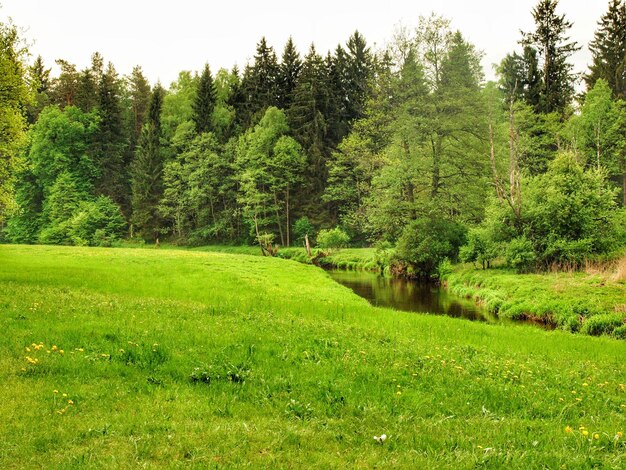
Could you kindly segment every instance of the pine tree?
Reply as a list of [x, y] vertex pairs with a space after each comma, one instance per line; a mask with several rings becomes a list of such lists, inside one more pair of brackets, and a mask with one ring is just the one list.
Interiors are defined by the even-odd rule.
[[50, 102], [49, 93], [51, 84], [50, 75], [50, 69], [46, 69], [42, 57], [38, 56], [31, 67], [28, 68], [28, 85], [34, 97], [34, 102], [27, 108], [27, 117], [30, 124], [34, 123], [42, 109]]
[[79, 86], [79, 74], [76, 69], [76, 66], [63, 59], [57, 59], [56, 63], [59, 67], [61, 72], [57, 78], [52, 82], [51, 96], [52, 102], [62, 108], [74, 105]]
[[284, 49], [281, 63], [279, 67], [278, 86], [278, 102], [279, 108], [286, 110], [290, 105], [293, 98], [293, 94], [302, 68], [302, 62], [291, 37], [289, 37]]
[[370, 50], [367, 46], [365, 38], [356, 30], [347, 42], [346, 71], [346, 116], [349, 122], [363, 117], [366, 103], [369, 91], [370, 81], [372, 77], [372, 56]]
[[278, 104], [278, 84], [279, 68], [276, 55], [272, 47], [268, 46], [264, 36], [257, 45], [254, 64], [249, 70], [249, 75], [244, 74], [246, 84], [245, 89], [247, 94], [248, 110], [250, 117], [259, 119], [264, 113], [267, 108]]
[[[149, 83], [143, 74], [141, 67], [135, 65], [129, 79], [131, 115], [130, 118], [130, 141], [127, 154], [133, 155], [141, 133], [150, 104], [150, 96], [151, 92]], [[132, 158], [126, 158], [126, 165], [130, 162]]]
[[216, 93], [214, 85], [214, 81], [208, 64], [206, 64], [200, 77], [198, 84], [197, 94], [193, 106], [193, 119], [197, 133], [201, 134], [212, 130], [212, 117], [216, 102]]
[[100, 120], [99, 128], [94, 139], [94, 154], [100, 173], [95, 189], [97, 195], [103, 195], [108, 196], [128, 212], [128, 192], [127, 179], [125, 172], [124, 157], [128, 141], [122, 117], [121, 100], [121, 85], [115, 69], [110, 62], [106, 70], [100, 77], [98, 88], [98, 100], [97, 107]]
[[566, 107], [570, 102], [574, 92], [574, 82], [573, 65], [568, 62], [569, 57], [580, 48], [575, 41], [570, 42], [567, 33], [573, 24], [565, 19], [565, 15], [556, 15], [558, 0], [540, 0], [532, 12], [536, 27], [536, 31], [529, 33], [523, 33], [522, 45], [534, 48], [542, 62], [542, 86], [539, 110], [544, 113], [558, 112], [563, 114]]
[[158, 205], [162, 197], [163, 187], [162, 181], [163, 159], [161, 145], [161, 114], [164, 91], [158, 82], [152, 93], [150, 105], [146, 123], [143, 127], [139, 142], [131, 168], [132, 210], [131, 220], [135, 231], [145, 238], [154, 240], [158, 238], [160, 227], [160, 217], [158, 211]]
[[622, 0], [611, 0], [608, 11], [602, 17], [598, 23], [598, 28], [589, 46], [593, 59], [589, 74], [585, 77], [588, 89], [592, 89], [598, 79], [605, 79], [612, 90], [614, 98], [626, 99], [626, 3]]

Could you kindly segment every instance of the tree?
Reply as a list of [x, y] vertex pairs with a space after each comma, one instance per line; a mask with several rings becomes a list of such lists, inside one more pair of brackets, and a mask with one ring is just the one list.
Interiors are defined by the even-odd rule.
[[161, 144], [162, 133], [161, 126], [161, 115], [164, 91], [158, 83], [153, 90], [147, 120], [142, 131], [134, 159], [131, 167], [132, 213], [131, 220], [135, 231], [142, 236], [152, 240], [157, 239], [161, 228], [161, 221], [158, 206], [162, 196], [162, 182], [163, 156]]
[[176, 132], [178, 126], [188, 121], [193, 122], [194, 110], [194, 104], [196, 99], [198, 88], [198, 76], [188, 71], [181, 71], [178, 76], [177, 80], [172, 83], [163, 98], [161, 119], [163, 136], [165, 141], [170, 141]]
[[604, 167], [610, 175], [622, 175], [622, 152], [625, 146], [625, 137], [620, 134], [618, 109], [611, 97], [612, 91], [607, 81], [599, 78], [592, 89], [587, 93], [579, 116], [575, 116], [569, 123], [574, 148], [583, 155], [583, 162], [589, 166]]
[[572, 23], [566, 20], [564, 15], [556, 15], [558, 0], [540, 0], [532, 12], [536, 27], [535, 32], [523, 33], [522, 45], [534, 48], [542, 61], [542, 89], [538, 109], [544, 113], [556, 112], [563, 114], [567, 105], [569, 105], [574, 92], [574, 82], [573, 65], [568, 62], [569, 57], [580, 48], [575, 41], [569, 43], [568, 30], [572, 27]]
[[262, 37], [257, 46], [253, 65], [246, 67], [242, 81], [242, 91], [244, 95], [244, 104], [242, 122], [246, 128], [255, 121], [261, 118], [267, 108], [278, 104], [278, 86], [279, 68], [276, 55], [273, 48], [267, 45], [266, 37]]
[[41, 56], [38, 56], [35, 60], [32, 66], [28, 68], [28, 84], [31, 92], [34, 98], [33, 102], [28, 108], [27, 118], [30, 124], [34, 123], [42, 109], [49, 104], [50, 100], [49, 93], [51, 85], [50, 74], [50, 69], [46, 69]]
[[52, 89], [51, 93], [52, 103], [57, 105], [62, 108], [74, 105], [79, 86], [79, 75], [75, 65], [61, 59], [57, 59], [56, 62], [61, 71], [60, 75], [52, 81]]
[[305, 159], [300, 145], [292, 138], [287, 135], [289, 128], [284, 112], [274, 107], [269, 107], [259, 123], [240, 138], [238, 143], [236, 164], [239, 170], [238, 178], [240, 185], [238, 201], [243, 206], [244, 216], [259, 242], [262, 231], [275, 227], [279, 232], [282, 246], [290, 242], [290, 228], [289, 224], [290, 212], [290, 194], [299, 180], [304, 169]]
[[364, 116], [365, 107], [369, 93], [370, 82], [372, 78], [372, 56], [364, 37], [356, 30], [348, 40], [345, 68], [346, 114], [347, 121], [351, 122]]
[[200, 77], [197, 84], [197, 91], [193, 105], [193, 114], [192, 118], [195, 124], [197, 134], [200, 134], [212, 130], [212, 124], [213, 114], [216, 104], [216, 91], [214, 85], [213, 78], [208, 64], [206, 64]]
[[626, 99], [626, 4], [621, 0], [611, 0], [607, 11], [598, 22], [598, 27], [589, 46], [592, 56], [592, 62], [589, 73], [585, 78], [589, 91], [599, 79], [604, 79], [608, 84], [612, 92], [613, 97], [620, 99]]
[[232, 214], [236, 212], [234, 207], [235, 191], [232, 162], [227, 159], [224, 154], [219, 153], [220, 147], [215, 137], [209, 132], [195, 137], [184, 151], [173, 160], [167, 163], [164, 169], [164, 192], [160, 207], [161, 214], [172, 221], [175, 234], [179, 240], [184, 240], [193, 244], [219, 240], [232, 240], [236, 235], [235, 225]]
[[[149, 83], [143, 74], [141, 67], [135, 66], [129, 78], [127, 79], [130, 93], [130, 105], [131, 109], [130, 120], [130, 138], [127, 155], [133, 155], [141, 133], [149, 107], [150, 101], [150, 96], [151, 92]], [[127, 157], [125, 163], [127, 164], [133, 159]]]
[[289, 108], [292, 100], [294, 91], [302, 68], [302, 62], [299, 54], [295, 46], [291, 37], [289, 37], [284, 49], [281, 62], [279, 66], [278, 85], [278, 107], [285, 110]]
[[293, 93], [291, 105], [287, 111], [290, 126], [295, 137], [306, 151], [309, 160], [308, 179], [315, 192], [320, 192], [324, 185], [326, 169], [326, 157], [329, 153], [325, 146], [327, 126], [324, 114], [326, 104], [328, 100], [327, 91], [325, 87], [326, 71], [322, 58], [318, 54], [312, 44], [305, 60], [295, 89]]
[[129, 189], [126, 172], [125, 161], [125, 155], [129, 140], [123, 121], [121, 99], [121, 83], [113, 66], [110, 62], [106, 69], [99, 78], [97, 109], [99, 120], [99, 128], [93, 139], [93, 154], [100, 173], [95, 185], [95, 194], [107, 196], [125, 209], [125, 212], [129, 213]]
[[4, 226], [5, 218], [14, 207], [13, 194], [14, 173], [17, 163], [18, 150], [24, 139], [25, 119], [24, 110], [29, 103], [31, 98], [26, 81], [26, 71], [24, 63], [27, 51], [20, 39], [16, 28], [13, 24], [0, 22], [0, 163], [0, 230]]

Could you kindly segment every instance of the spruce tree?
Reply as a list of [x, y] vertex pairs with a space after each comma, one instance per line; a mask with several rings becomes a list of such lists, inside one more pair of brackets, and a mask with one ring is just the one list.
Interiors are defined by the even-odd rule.
[[250, 115], [260, 118], [264, 113], [267, 107], [278, 105], [278, 84], [279, 68], [276, 55], [272, 47], [268, 46], [264, 36], [257, 45], [254, 64], [249, 71], [249, 77], [247, 85], [249, 108]]
[[[143, 74], [141, 67], [135, 66], [128, 80], [130, 99], [131, 114], [130, 119], [130, 140], [127, 154], [132, 156], [137, 145], [150, 104], [150, 98], [151, 92], [149, 83]], [[127, 157], [126, 163], [128, 163], [133, 159]]]
[[302, 62], [291, 37], [289, 37], [284, 49], [281, 63], [279, 67], [278, 86], [278, 104], [281, 109], [288, 109], [293, 98], [293, 94], [302, 68]]
[[544, 113], [556, 112], [563, 114], [574, 93], [574, 81], [573, 66], [568, 60], [572, 54], [580, 48], [575, 41], [571, 41], [567, 34], [573, 24], [565, 19], [565, 15], [557, 15], [556, 10], [559, 0], [540, 0], [532, 12], [536, 27], [535, 32], [523, 33], [522, 45], [534, 48], [542, 62], [542, 85], [539, 110]]
[[121, 85], [115, 69], [110, 62], [106, 70], [100, 77], [98, 89], [98, 102], [97, 107], [100, 120], [99, 128], [94, 138], [94, 154], [100, 173], [99, 177], [96, 183], [96, 194], [108, 196], [123, 207], [127, 213], [129, 209], [127, 179], [124, 166], [124, 157], [128, 140], [122, 117], [121, 96]]
[[614, 98], [626, 99], [626, 3], [622, 0], [611, 0], [608, 11], [602, 17], [598, 23], [598, 28], [589, 46], [593, 60], [589, 74], [585, 77], [589, 91], [593, 87], [598, 79], [605, 79], [612, 90]]
[[365, 38], [356, 30], [347, 42], [346, 71], [346, 112], [348, 121], [352, 122], [354, 120], [363, 117], [366, 103], [369, 91], [370, 81], [372, 77], [372, 56], [370, 50], [367, 46]]
[[139, 142], [131, 168], [132, 210], [132, 215], [131, 219], [134, 231], [145, 238], [153, 240], [158, 238], [160, 226], [160, 218], [158, 210], [158, 205], [161, 199], [163, 190], [162, 178], [163, 166], [163, 159], [161, 145], [161, 114], [164, 92], [160, 84], [157, 84], [153, 90], [146, 124], [143, 127]]
[[206, 63], [198, 83], [197, 93], [193, 105], [193, 114], [192, 118], [195, 124], [196, 132], [201, 134], [212, 130], [212, 117], [216, 102], [216, 93], [214, 85], [214, 81], [208, 64]]
[[35, 100], [27, 107], [27, 117], [29, 124], [33, 124], [36, 120], [39, 114], [44, 107], [50, 103], [49, 92], [51, 84], [50, 75], [50, 69], [46, 69], [42, 57], [38, 56], [31, 67], [28, 68], [28, 84]]

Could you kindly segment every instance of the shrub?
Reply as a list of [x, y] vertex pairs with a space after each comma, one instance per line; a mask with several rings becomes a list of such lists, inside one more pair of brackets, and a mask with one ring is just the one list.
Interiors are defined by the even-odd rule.
[[436, 270], [439, 264], [446, 258], [453, 260], [458, 259], [459, 248], [465, 242], [465, 228], [456, 222], [431, 216], [425, 216], [414, 221], [405, 228], [398, 242], [396, 254], [399, 260], [409, 265], [406, 271], [409, 276], [425, 279], [436, 277]]
[[78, 245], [103, 246], [111, 246], [111, 243], [123, 236], [126, 229], [126, 223], [122, 215], [119, 207], [110, 199], [104, 196], [100, 196], [94, 201], [82, 202], [74, 215], [68, 222], [68, 234], [73, 244]]
[[317, 236], [317, 245], [321, 248], [336, 249], [340, 248], [344, 248], [348, 245], [349, 239], [348, 234], [339, 227], [334, 227], [336, 228], [325, 230], [327, 229], [321, 229]]
[[522, 271], [530, 269], [536, 263], [536, 256], [533, 248], [533, 244], [526, 238], [522, 236], [511, 240], [508, 245], [506, 251], [506, 261], [508, 265], [518, 270]]
[[485, 227], [476, 227], [469, 230], [467, 238], [467, 244], [460, 248], [459, 256], [462, 262], [478, 262], [482, 264], [483, 269], [490, 266], [491, 261], [497, 257], [499, 245], [494, 240], [493, 235], [489, 229]]

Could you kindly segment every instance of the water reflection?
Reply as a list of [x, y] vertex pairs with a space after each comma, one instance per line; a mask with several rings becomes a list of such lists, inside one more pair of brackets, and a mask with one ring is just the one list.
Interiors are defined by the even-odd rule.
[[496, 321], [495, 317], [478, 307], [471, 301], [454, 296], [443, 288], [437, 286], [422, 284], [402, 279], [387, 278], [370, 272], [332, 270], [328, 272], [334, 280], [351, 289], [357, 294], [376, 306], [389, 307], [400, 310], [445, 315], [477, 321]]

